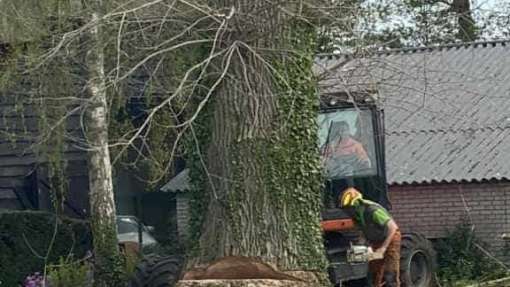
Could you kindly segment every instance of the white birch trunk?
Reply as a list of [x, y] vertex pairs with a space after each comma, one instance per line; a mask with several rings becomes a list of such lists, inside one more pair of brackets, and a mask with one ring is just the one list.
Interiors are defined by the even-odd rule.
[[[105, 82], [104, 65], [104, 55], [100, 45], [99, 27], [95, 26], [91, 31], [92, 41], [97, 44], [88, 53], [87, 58], [90, 80], [89, 85], [90, 97], [90, 105], [87, 110], [87, 141], [89, 145], [88, 155], [90, 195], [90, 202], [92, 215], [101, 215], [97, 222], [103, 224], [109, 224], [115, 221], [115, 210], [112, 177], [112, 170], [108, 145], [107, 98]], [[97, 19], [97, 14], [94, 13], [92, 17]]]
[[[102, 46], [102, 30], [99, 23], [90, 29], [89, 38], [90, 46], [86, 58], [86, 62], [89, 73], [89, 103], [86, 110], [86, 117], [87, 141], [89, 146], [88, 155], [91, 221], [91, 227], [93, 235], [95, 259], [95, 286], [116, 286], [115, 281], [119, 279], [120, 265], [117, 241], [116, 215], [112, 179], [112, 169], [108, 145], [108, 111], [104, 67], [104, 54]], [[90, 15], [94, 23], [101, 17], [97, 10]]]

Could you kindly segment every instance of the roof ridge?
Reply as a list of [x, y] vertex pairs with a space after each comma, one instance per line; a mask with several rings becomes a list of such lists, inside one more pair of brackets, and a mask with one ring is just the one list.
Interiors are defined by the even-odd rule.
[[457, 133], [474, 132], [490, 130], [492, 131], [497, 130], [501, 130], [510, 129], [510, 125], [506, 125], [502, 126], [488, 126], [473, 128], [459, 128], [455, 129], [451, 128], [443, 129], [428, 129], [410, 130], [390, 131], [386, 134], [393, 135], [407, 134], [430, 133]]
[[373, 55], [378, 56], [398, 54], [404, 54], [408, 53], [411, 54], [419, 52], [425, 52], [440, 51], [444, 49], [450, 49], [455, 48], [457, 49], [464, 48], [493, 47], [510, 45], [510, 39], [502, 39], [498, 40], [481, 41], [465, 42], [457, 42], [446, 44], [416, 47], [410, 47], [396, 48], [384, 50], [379, 50], [385, 47], [379, 47], [378, 50], [374, 49], [369, 49], [364, 51], [364, 53], [320, 53], [315, 55], [319, 58], [343, 58], [341, 57], [354, 58], [365, 57], [368, 55]]
[[503, 176], [493, 176], [489, 177], [477, 176], [473, 176], [460, 179], [443, 179], [439, 180], [433, 179], [427, 178], [429, 179], [415, 180], [392, 180], [394, 181], [388, 180], [388, 184], [396, 186], [407, 185], [414, 185], [445, 184], [450, 184], [473, 183], [479, 183], [502, 182], [509, 182], [510, 178]]

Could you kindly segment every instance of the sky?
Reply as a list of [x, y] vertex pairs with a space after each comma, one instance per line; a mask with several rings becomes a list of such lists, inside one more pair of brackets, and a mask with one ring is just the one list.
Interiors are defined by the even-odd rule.
[[510, 0], [472, 0], [473, 5], [474, 7], [478, 6], [482, 8], [483, 9], [488, 9], [497, 5], [497, 4], [504, 3], [509, 3], [510, 1]]

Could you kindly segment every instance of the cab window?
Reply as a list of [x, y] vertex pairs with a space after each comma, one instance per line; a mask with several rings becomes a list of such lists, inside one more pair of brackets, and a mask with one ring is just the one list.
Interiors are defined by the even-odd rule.
[[377, 174], [377, 165], [375, 151], [374, 131], [371, 111], [367, 109], [359, 109], [351, 108], [327, 112], [320, 114], [318, 119], [319, 129], [319, 144], [322, 162], [325, 174], [328, 179], [339, 179], [349, 177], [355, 177], [372, 176]]

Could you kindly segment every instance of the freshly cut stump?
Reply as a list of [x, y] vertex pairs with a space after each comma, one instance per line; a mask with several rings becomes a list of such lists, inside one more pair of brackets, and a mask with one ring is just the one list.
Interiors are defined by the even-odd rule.
[[258, 279], [231, 280], [214, 280], [185, 280], [179, 281], [176, 285], [176, 287], [320, 287], [320, 283], [312, 282], [292, 281], [288, 280]]
[[206, 266], [193, 268], [185, 272], [181, 280], [176, 285], [176, 287], [319, 287], [321, 285], [316, 273], [304, 271], [290, 271], [284, 272], [277, 270], [272, 266], [257, 259], [252, 257], [232, 256], [228, 256], [219, 259], [211, 263]]

